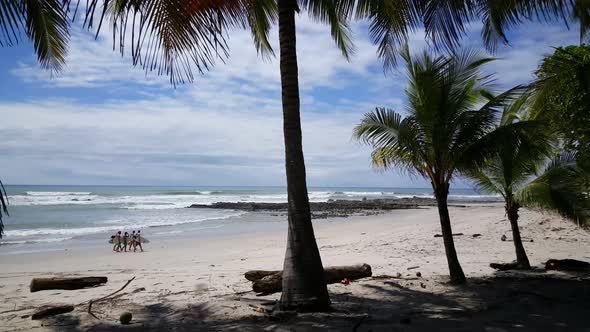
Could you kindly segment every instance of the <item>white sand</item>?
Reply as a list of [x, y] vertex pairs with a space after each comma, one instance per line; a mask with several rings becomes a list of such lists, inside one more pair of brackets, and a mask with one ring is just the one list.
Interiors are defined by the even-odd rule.
[[[282, 327], [263, 318], [263, 314], [254, 313], [249, 305], [261, 299], [248, 292], [252, 284], [243, 278], [243, 272], [252, 269], [281, 269], [287, 233], [272, 231], [254, 235], [225, 237], [206, 240], [146, 244], [144, 253], [115, 253], [107, 246], [102, 250], [67, 250], [56, 252], [0, 256], [0, 331], [27, 331], [33, 328], [37, 331], [84, 330], [106, 330], [118, 328], [118, 315], [125, 310], [134, 311], [136, 323], [125, 329], [152, 327], [154, 331], [171, 324], [178, 330], [196, 330], [195, 325], [181, 323], [196, 320], [205, 330], [219, 326], [241, 328]], [[374, 276], [400, 274], [413, 277], [418, 270], [424, 280], [402, 283], [403, 287], [430, 296], [450, 291], [442, 282], [447, 270], [442, 239], [432, 237], [440, 231], [437, 211], [434, 207], [417, 210], [400, 210], [377, 216], [343, 218], [315, 221], [315, 228], [324, 266], [369, 263], [372, 267]], [[510, 227], [500, 204], [450, 209], [454, 233], [465, 233], [454, 238], [460, 261], [469, 279], [492, 275], [489, 262], [508, 262], [514, 259], [513, 243], [499, 241], [502, 233], [511, 238]], [[523, 209], [520, 220], [522, 236], [535, 242], [524, 242], [532, 265], [540, 265], [550, 258], [573, 258], [590, 261], [590, 234], [555, 216]], [[29, 292], [28, 287], [31, 278], [60, 275], [103, 275], [109, 278], [107, 285], [86, 290]], [[87, 305], [79, 306], [73, 313], [49, 321], [36, 321], [20, 317], [32, 313], [34, 308], [48, 304], [77, 304], [106, 295], [118, 289], [133, 276], [137, 277], [125, 290], [125, 294], [114, 301], [96, 304], [94, 311], [100, 319], [95, 319], [86, 313]], [[348, 285], [329, 285], [335, 303], [344, 301], [337, 294], [361, 298], [383, 297], [385, 293], [377, 293], [375, 289], [384, 283], [379, 280], [364, 280]], [[352, 328], [354, 316], [350, 320], [324, 327], [345, 326]], [[376, 327], [389, 326], [383, 322], [367, 320]], [[371, 305], [367, 304], [368, 312], [358, 311], [359, 315], [371, 314]], [[278, 299], [279, 293], [262, 299]], [[146, 290], [135, 293], [127, 293], [142, 287]], [[303, 329], [322, 326], [304, 325]], [[472, 238], [478, 232], [482, 237]], [[416, 265], [418, 269], [406, 270]]]

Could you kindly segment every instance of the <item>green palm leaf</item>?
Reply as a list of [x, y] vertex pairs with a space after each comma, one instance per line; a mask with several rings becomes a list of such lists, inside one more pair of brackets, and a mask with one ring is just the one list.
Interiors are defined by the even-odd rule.
[[586, 170], [581, 168], [576, 161], [576, 155], [572, 153], [564, 153], [554, 158], [541, 175], [517, 192], [516, 198], [527, 206], [555, 210], [563, 216], [577, 221], [582, 224], [587, 224], [590, 220], [590, 196], [586, 184], [590, 173]]
[[300, 3], [301, 7], [307, 11], [312, 19], [322, 23], [328, 24], [330, 28], [332, 37], [346, 59], [349, 59], [354, 50], [353, 44], [350, 36], [351, 32], [348, 22], [348, 13], [346, 8], [346, 4], [338, 4], [343, 1], [333, 0], [301, 0]]
[[275, 24], [277, 20], [277, 9], [276, 0], [255, 0], [250, 8], [248, 18], [248, 22], [257, 51], [264, 57], [270, 57], [275, 55], [268, 39], [268, 35], [273, 24]]
[[9, 203], [8, 198], [8, 196], [2, 182], [0, 180], [0, 239], [2, 238], [4, 230], [4, 226], [2, 218], [3, 217], [3, 213], [7, 215], [8, 215], [8, 211], [7, 207]]
[[24, 34], [32, 41], [39, 63], [53, 72], [57, 72], [61, 70], [64, 64], [67, 51], [67, 43], [69, 39], [69, 22], [67, 16], [68, 1], [54, 0], [1, 0], [0, 5], [0, 46], [10, 46], [19, 42]]

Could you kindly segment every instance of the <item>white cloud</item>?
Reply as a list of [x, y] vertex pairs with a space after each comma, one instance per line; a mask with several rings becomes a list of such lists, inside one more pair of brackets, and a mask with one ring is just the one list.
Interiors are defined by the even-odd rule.
[[[284, 184], [282, 117], [275, 100], [248, 100], [255, 112], [233, 108], [212, 109], [202, 104], [198, 96], [179, 99], [162, 98], [137, 102], [114, 102], [102, 105], [82, 104], [62, 101], [38, 103], [0, 104], [0, 114], [11, 114], [0, 125], [2, 155], [10, 156], [9, 162], [3, 164], [3, 175], [10, 183], [45, 182], [59, 179], [68, 183], [105, 179], [111, 182], [138, 183], [182, 183], [205, 184]], [[358, 113], [308, 112], [303, 115], [304, 146], [310, 183], [323, 184], [335, 184], [346, 182], [357, 185], [384, 184], [385, 179], [373, 173], [368, 164], [368, 150], [351, 141], [351, 129], [358, 120]], [[218, 92], [219, 99], [227, 99], [240, 93], [228, 89]]]

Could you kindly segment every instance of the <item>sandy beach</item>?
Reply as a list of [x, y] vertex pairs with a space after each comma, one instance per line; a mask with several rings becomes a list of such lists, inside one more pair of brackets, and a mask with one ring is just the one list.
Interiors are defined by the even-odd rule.
[[[496, 272], [488, 266], [492, 262], [511, 262], [514, 258], [513, 242], [499, 240], [504, 233], [510, 239], [510, 227], [501, 204], [475, 204], [468, 207], [454, 207], [450, 209], [454, 233], [463, 233], [455, 237], [459, 258], [470, 281], [466, 286], [456, 287], [445, 284], [447, 269], [442, 239], [433, 237], [440, 232], [436, 208], [428, 207], [415, 210], [394, 210], [380, 215], [325, 219], [314, 221], [316, 235], [324, 266], [347, 265], [366, 263], [371, 265], [374, 277], [354, 281], [350, 285], [334, 284], [329, 286], [335, 313], [300, 314], [296, 317], [270, 317], [253, 309], [278, 298], [280, 294], [258, 297], [251, 290], [251, 283], [244, 278], [244, 271], [255, 269], [281, 269], [287, 233], [283, 230], [261, 230], [254, 233], [193, 240], [154, 242], [146, 245], [144, 253], [114, 253], [107, 244], [101, 249], [79, 249], [1, 256], [0, 283], [0, 330], [5, 331], [165, 330], [189, 331], [200, 330], [302, 330], [315, 329], [372, 331], [381, 330], [486, 330], [490, 331], [519, 330], [590, 330], [590, 322], [583, 315], [590, 297], [590, 278], [586, 275], [571, 275], [558, 272], [528, 273], [529, 279], [522, 280], [514, 273]], [[548, 258], [590, 260], [590, 233], [554, 215], [523, 209], [520, 220], [525, 246], [532, 265], [541, 267]], [[29, 292], [28, 285], [35, 276], [108, 276], [107, 285], [83, 290]], [[34, 322], [28, 316], [39, 307], [51, 304], [67, 304], [78, 305], [72, 313]], [[104, 296], [117, 290], [134, 277], [133, 282], [113, 300], [93, 304], [93, 311], [99, 319], [87, 314], [87, 301]], [[122, 326], [117, 319], [123, 311], [133, 312], [133, 324]], [[569, 283], [565, 293], [559, 283]], [[523, 293], [513, 298], [516, 289]], [[402, 278], [394, 278], [399, 272]]]

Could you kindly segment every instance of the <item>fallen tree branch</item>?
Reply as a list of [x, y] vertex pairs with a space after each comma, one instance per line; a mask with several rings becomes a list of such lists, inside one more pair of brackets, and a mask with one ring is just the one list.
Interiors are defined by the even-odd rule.
[[135, 276], [129, 280], [118, 290], [106, 296], [96, 299], [90, 300], [88, 303], [88, 313], [95, 318], [98, 319], [98, 317], [91, 312], [93, 311], [91, 311], [93, 303], [105, 300], [112, 296], [113, 296], [120, 292], [128, 286], [135, 278]]

